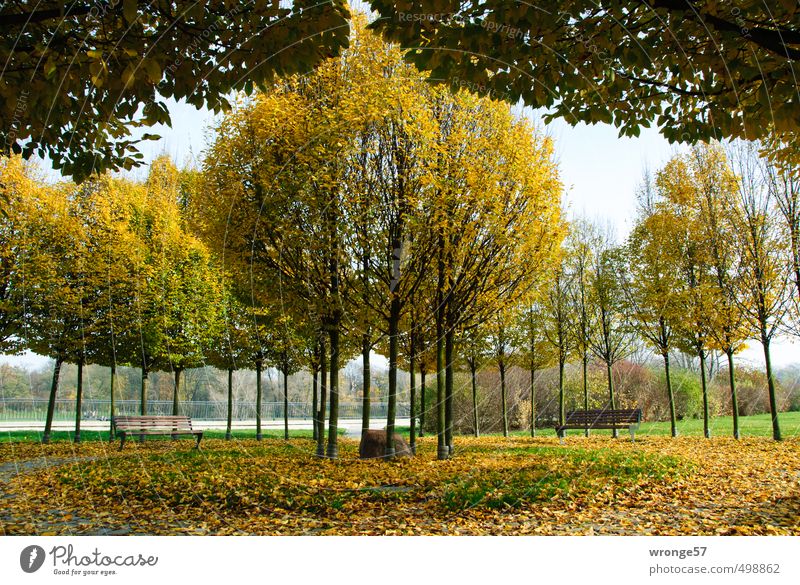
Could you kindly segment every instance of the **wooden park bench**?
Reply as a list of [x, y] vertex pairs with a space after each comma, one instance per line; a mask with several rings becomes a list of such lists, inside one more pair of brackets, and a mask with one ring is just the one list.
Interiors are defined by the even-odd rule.
[[195, 448], [199, 449], [199, 445], [203, 435], [203, 430], [193, 429], [190, 417], [186, 416], [115, 416], [112, 421], [116, 433], [120, 438], [120, 450], [122, 450], [128, 435], [136, 435], [142, 437], [146, 435], [192, 435], [196, 437], [196, 443]]
[[635, 441], [635, 432], [639, 427], [642, 417], [642, 410], [638, 409], [631, 409], [573, 410], [567, 413], [564, 424], [555, 426], [556, 432], [562, 443], [567, 429], [623, 429], [627, 428], [630, 432], [632, 441]]

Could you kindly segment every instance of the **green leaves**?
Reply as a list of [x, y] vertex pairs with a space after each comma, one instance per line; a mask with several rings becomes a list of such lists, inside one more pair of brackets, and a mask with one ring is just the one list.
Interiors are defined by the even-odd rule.
[[[0, 30], [0, 60], [5, 63], [2, 84], [19, 88], [33, 88], [37, 99], [28, 99], [20, 116], [0, 116], [0, 132], [16, 136], [6, 149], [20, 152], [24, 143], [26, 158], [36, 151], [51, 159], [55, 168], [80, 180], [104, 170], [138, 166], [136, 142], [130, 135], [137, 126], [171, 122], [168, 115], [141, 114], [142, 106], [170, 98], [216, 109], [242, 81], [243, 73], [253, 87], [272, 80], [276, 75], [308, 71], [324, 59], [337, 54], [348, 42], [348, 11], [343, 0], [319, 3], [311, 0], [297, 0], [285, 9], [270, 1], [244, 5], [218, 0], [181, 0], [170, 5], [169, 16], [154, 4], [129, 0], [70, 13], [67, 17], [47, 16], [38, 1], [24, 0], [2, 10]], [[2, 110], [14, 112], [20, 96], [2, 91]], [[28, 20], [13, 17], [30, 13], [37, 17]]]
[[[663, 132], [670, 140], [689, 141], [722, 137], [765, 137], [775, 120], [798, 119], [798, 106], [789, 87], [795, 87], [793, 64], [800, 56], [796, 2], [784, 0], [769, 8], [757, 0], [745, 0], [729, 11], [714, 0], [693, 3], [691, 11], [681, 3], [644, 3], [627, 1], [604, 5], [601, 11], [593, 0], [567, 0], [551, 11], [534, 11], [522, 4], [510, 4], [504, 0], [469, 0], [461, 3], [424, 0], [412, 4], [373, 0], [369, 3], [380, 16], [370, 27], [409, 50], [406, 57], [422, 71], [432, 71], [436, 81], [448, 85], [456, 80], [472, 84], [485, 94], [491, 91], [515, 103], [520, 96], [529, 107], [551, 107], [549, 114], [571, 122], [611, 122], [611, 111], [626, 135], [638, 136], [638, 129], [661, 116]], [[454, 15], [432, 23], [403, 17], [406, 13]], [[788, 141], [795, 131], [782, 124]], [[766, 96], [772, 97], [770, 107], [763, 107]]]

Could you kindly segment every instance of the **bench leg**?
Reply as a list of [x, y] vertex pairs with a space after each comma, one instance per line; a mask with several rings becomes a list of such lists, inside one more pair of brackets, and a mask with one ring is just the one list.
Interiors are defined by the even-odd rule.
[[203, 435], [201, 434], [197, 435], [197, 436], [195, 448], [198, 450], [200, 450], [200, 442], [202, 438]]
[[635, 428], [633, 427], [629, 427], [629, 431], [631, 436], [631, 441], [634, 442], [635, 442]]
[[125, 443], [126, 438], [126, 434], [125, 432], [121, 432], [120, 435], [120, 444], [119, 451], [122, 451], [123, 448]]

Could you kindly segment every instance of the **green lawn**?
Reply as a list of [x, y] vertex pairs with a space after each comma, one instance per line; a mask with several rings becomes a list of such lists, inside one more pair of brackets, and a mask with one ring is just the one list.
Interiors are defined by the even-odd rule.
[[[742, 437], [755, 436], [772, 436], [771, 416], [766, 413], [752, 416], [740, 417], [740, 432]], [[779, 415], [782, 434], [785, 438], [800, 436], [800, 412], [786, 412]], [[637, 432], [637, 436], [668, 436], [670, 432], [669, 422], [643, 422]], [[679, 436], [694, 436], [701, 437], [703, 433], [703, 419], [686, 419], [678, 422]], [[732, 436], [732, 417], [724, 416], [712, 419], [710, 424], [712, 437]], [[41, 431], [1, 431], [0, 442], [13, 441], [40, 441]], [[108, 431], [82, 431], [81, 435], [82, 441], [108, 440], [109, 436]], [[73, 433], [69, 431], [54, 431], [50, 439], [55, 442], [72, 440]], [[253, 439], [255, 434], [255, 430], [235, 430], [232, 435], [235, 439]], [[279, 429], [272, 429], [263, 432], [263, 438], [283, 439], [283, 431]], [[218, 439], [224, 438], [225, 430], [206, 430], [203, 438]], [[311, 438], [312, 434], [311, 430], [291, 430], [290, 438]], [[555, 437], [554, 429], [538, 429], [537, 436]], [[529, 436], [529, 430], [512, 431], [513, 436]], [[583, 434], [582, 430], [567, 431], [567, 436], [579, 436]], [[408, 435], [409, 427], [398, 427], [397, 432]], [[610, 431], [592, 431], [593, 434], [610, 434]], [[481, 433], [488, 436], [496, 436], [501, 433]], [[344, 434], [344, 430], [340, 429], [340, 434]]]
[[[766, 414], [739, 417], [740, 434], [744, 437], [751, 436], [772, 436], [772, 428], [771, 415]], [[800, 436], [800, 412], [784, 412], [779, 414], [779, 420], [782, 434], [785, 438]], [[670, 436], [670, 422], [665, 422], [643, 422], [637, 432], [637, 436]], [[732, 416], [723, 416], [710, 419], [711, 437], [732, 436]], [[678, 436], [703, 436], [703, 419], [685, 419], [678, 422]], [[555, 429], [539, 429], [536, 436], [555, 436]], [[583, 430], [569, 430], [566, 435], [583, 435]], [[529, 435], [529, 430], [515, 431], [513, 435], [524, 436]], [[606, 433], [610, 435], [610, 431], [592, 431], [596, 433]]]
[[[28, 441], [37, 442], [41, 440], [42, 433], [38, 431], [0, 431], [0, 442], [17, 441]], [[81, 431], [81, 441], [109, 440], [109, 431]], [[71, 441], [73, 437], [72, 431], [52, 431], [51, 436], [51, 442]], [[251, 430], [235, 430], [231, 433], [234, 439], [255, 439], [255, 429]], [[263, 439], [281, 439], [285, 436], [283, 430], [270, 429], [262, 432]], [[225, 435], [225, 430], [205, 430], [203, 439], [223, 439]], [[312, 430], [290, 430], [290, 438], [312, 438]], [[154, 440], [165, 440], [160, 437], [148, 437], [147, 441]], [[340, 435], [346, 432], [340, 429]]]

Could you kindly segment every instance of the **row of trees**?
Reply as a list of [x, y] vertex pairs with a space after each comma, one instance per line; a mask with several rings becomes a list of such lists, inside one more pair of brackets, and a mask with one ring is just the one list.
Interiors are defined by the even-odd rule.
[[[389, 357], [388, 433], [394, 430], [398, 370], [404, 365], [411, 374], [411, 405], [417, 405], [415, 375], [435, 371], [438, 456], [445, 459], [452, 451], [453, 367], [459, 335], [528, 295], [555, 261], [564, 229], [560, 216], [560, 187], [550, 144], [525, 122], [514, 118], [506, 104], [430, 86], [414, 69], [402, 62], [402, 52], [364, 30], [362, 21], [342, 59], [330, 60], [308, 77], [294, 77], [243, 103], [221, 122], [203, 170], [206, 185], [195, 205], [198, 224], [207, 241], [216, 247], [238, 288], [261, 306], [272, 305], [287, 323], [286, 330], [315, 331], [321, 393], [317, 424], [321, 428], [329, 392], [330, 418], [327, 446], [319, 432], [318, 455], [337, 456], [338, 370], [352, 343], [362, 355], [364, 375], [368, 380], [370, 351], [377, 350]], [[364, 383], [364, 429], [368, 426], [369, 385]], [[416, 443], [416, 413], [412, 413], [411, 445]], [[394, 444], [387, 441], [387, 456], [393, 456]]]
[[142, 368], [141, 411], [147, 413], [149, 371], [169, 369], [175, 373], [175, 411], [182, 370], [202, 364], [220, 330], [215, 317], [224, 292], [207, 248], [184, 229], [180, 205], [190, 174], [180, 173], [167, 158], [156, 160], [144, 184], [105, 176], [77, 185], [68, 181], [52, 185], [43, 180], [35, 167], [24, 165], [18, 157], [2, 160], [3, 218], [3, 322], [2, 351], [8, 353], [25, 348], [54, 359], [55, 363], [44, 440], [49, 438], [61, 367], [65, 362], [78, 365], [76, 439], [80, 441], [80, 407], [84, 366], [89, 363], [111, 366], [112, 412], [117, 364], [134, 364]]
[[800, 273], [797, 269], [800, 183], [796, 167], [774, 166], [753, 143], [735, 143], [725, 148], [717, 143], [700, 145], [672, 158], [655, 176], [647, 176], [639, 196], [640, 207], [634, 228], [624, 244], [617, 244], [611, 231], [581, 219], [574, 221], [558, 267], [547, 281], [544, 292], [531, 307], [518, 307], [515, 319], [501, 318], [476, 337], [485, 343], [482, 355], [494, 357], [502, 375], [509, 353], [517, 353], [519, 363], [529, 363], [532, 385], [537, 370], [550, 362], [559, 365], [560, 419], [564, 416], [563, 369], [570, 359], [582, 362], [585, 404], [589, 401], [585, 372], [590, 358], [601, 362], [607, 369], [608, 408], [617, 407], [611, 368], [644, 341], [663, 361], [673, 437], [677, 434], [675, 406], [670, 371], [670, 356], [679, 351], [698, 359], [705, 434], [709, 436], [707, 361], [712, 351], [726, 356], [733, 417], [733, 436], [739, 436], [735, 357], [753, 339], [763, 346], [774, 439], [781, 438], [770, 344], [778, 334], [797, 334]]
[[[257, 369], [258, 407], [261, 403], [261, 371], [271, 365], [283, 372], [284, 404], [288, 402], [287, 377], [314, 359], [304, 348], [305, 339], [287, 323], [287, 316], [267, 314], [267, 307], [239, 303], [210, 248], [190, 231], [187, 205], [201, 178], [196, 171], [179, 171], [166, 156], [155, 160], [144, 183], [106, 175], [77, 185], [68, 181], [52, 185], [43, 180], [35, 166], [23, 163], [18, 157], [2, 160], [3, 215], [0, 224], [2, 239], [2, 353], [28, 349], [55, 360], [43, 441], [49, 440], [62, 365], [69, 362], [78, 365], [75, 440], [80, 441], [80, 418], [84, 365], [96, 364], [110, 367], [111, 415], [115, 412], [117, 366], [132, 365], [141, 368], [140, 411], [146, 415], [151, 371], [169, 371], [174, 375], [173, 414], [178, 414], [183, 371], [210, 364], [227, 371], [229, 407], [233, 394], [233, 371], [243, 368]], [[261, 428], [260, 408], [256, 410], [259, 439]], [[288, 419], [285, 415], [285, 433], [288, 439]]]
[[[209, 362], [232, 373], [242, 367], [256, 369], [256, 405], [261, 403], [261, 370], [269, 363], [287, 376], [303, 367], [312, 372], [317, 454], [336, 458], [340, 364], [352, 355], [363, 356], [364, 429], [369, 426], [369, 354], [375, 350], [389, 356], [388, 433], [394, 430], [398, 371], [409, 370], [412, 408], [416, 408], [416, 374], [435, 373], [438, 457], [447, 459], [453, 448], [454, 369], [462, 358], [473, 374], [491, 355], [497, 362], [505, 406], [505, 371], [514, 359], [528, 363], [533, 390], [537, 371], [554, 363], [559, 371], [559, 417], [563, 421], [565, 364], [578, 359], [586, 372], [590, 359], [599, 359], [607, 369], [609, 407], [616, 407], [612, 370], [640, 337], [664, 358], [670, 396], [669, 354], [677, 349], [699, 356], [702, 383], [708, 351], [726, 352], [735, 404], [733, 356], [753, 334], [763, 342], [770, 381], [769, 342], [786, 324], [800, 285], [795, 176], [791, 169], [770, 167], [744, 146], [732, 159], [717, 146], [699, 147], [672, 161], [643, 187], [638, 224], [623, 247], [608, 233], [583, 220], [574, 222], [569, 238], [560, 210], [561, 189], [550, 142], [499, 102], [430, 85], [403, 60], [401, 51], [365, 31], [361, 19], [348, 50], [307, 76], [288, 77], [241, 103], [221, 120], [201, 171], [178, 171], [166, 157], [155, 161], [144, 184], [105, 176], [81, 184], [48, 185], [16, 159], [5, 159], [2, 174], [4, 206], [2, 329], [6, 352], [20, 344], [56, 360], [51, 397], [54, 402], [61, 363], [111, 365], [126, 363], [142, 367], [141, 412], [146, 413], [148, 371], [167, 368], [175, 373], [175, 413], [183, 369]], [[780, 437], [773, 385], [769, 384], [775, 439]], [[412, 412], [411, 445], [415, 445], [417, 412]], [[535, 396], [531, 396], [531, 431], [535, 431]], [[52, 406], [44, 434], [49, 438]]]
[[[44, 440], [48, 440], [62, 363], [110, 365], [134, 364], [142, 368], [141, 411], [147, 413], [148, 372], [165, 368], [175, 373], [175, 413], [183, 370], [207, 362], [227, 370], [256, 368], [256, 405], [261, 406], [261, 369], [269, 363], [287, 376], [302, 367], [313, 372], [318, 454], [336, 458], [340, 363], [357, 352], [362, 354], [365, 381], [369, 380], [369, 353], [375, 349], [389, 356], [388, 431], [393, 432], [400, 365], [411, 370], [412, 404], [416, 404], [415, 374], [436, 371], [439, 457], [447, 457], [452, 449], [453, 362], [458, 334], [529, 293], [535, 280], [554, 262], [564, 227], [560, 219], [560, 189], [550, 142], [513, 117], [508, 106], [462, 92], [457, 95], [429, 86], [417, 72], [402, 63], [401, 52], [360, 29], [344, 57], [330, 61], [310, 76], [291, 78], [239, 106], [222, 121], [202, 172], [178, 171], [166, 157], [155, 161], [144, 184], [106, 176], [80, 183], [49, 185], [15, 158], [3, 160], [5, 243], [4, 352], [24, 347], [56, 359]], [[369, 427], [369, 383], [364, 387], [364, 428]], [[81, 377], [78, 373], [76, 437], [79, 441]], [[328, 406], [328, 437], [323, 431]]]

